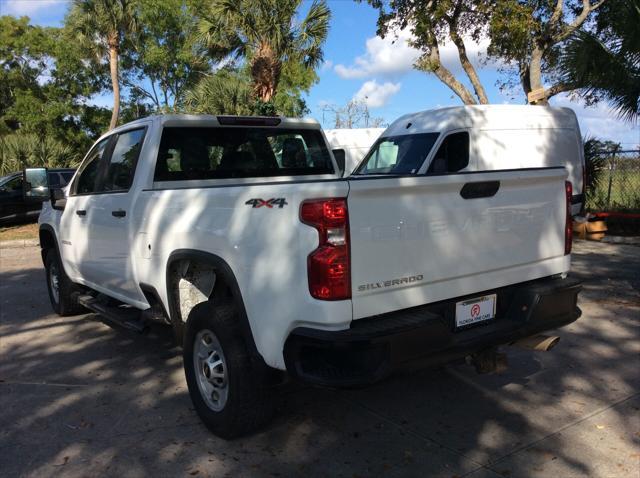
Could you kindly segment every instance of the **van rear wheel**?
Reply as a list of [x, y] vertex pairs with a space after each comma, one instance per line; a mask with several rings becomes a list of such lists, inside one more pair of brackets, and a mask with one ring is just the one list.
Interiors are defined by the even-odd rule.
[[244, 337], [238, 323], [238, 309], [232, 304], [212, 304], [205, 302], [195, 306], [189, 315], [184, 343], [183, 356], [185, 375], [189, 391], [195, 410], [206, 426], [216, 435], [228, 439], [247, 434], [256, 430], [271, 420], [275, 410], [275, 392], [273, 387], [272, 370], [260, 359], [252, 358]]

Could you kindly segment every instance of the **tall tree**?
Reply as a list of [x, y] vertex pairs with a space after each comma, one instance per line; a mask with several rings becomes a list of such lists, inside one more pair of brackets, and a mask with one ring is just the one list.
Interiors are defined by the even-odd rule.
[[212, 70], [212, 62], [221, 58], [209, 58], [206, 51], [195, 39], [194, 34], [196, 30], [198, 19], [195, 15], [190, 2], [185, 0], [137, 0], [138, 29], [131, 37], [134, 48], [127, 52], [121, 77], [124, 84], [133, 100], [137, 98], [150, 105], [153, 110], [162, 112], [177, 111], [183, 106], [186, 92], [206, 73]]
[[[509, 70], [515, 66], [522, 90], [526, 96], [534, 90], [541, 92], [546, 82], [552, 83], [536, 103], [547, 104], [549, 98], [561, 92], [571, 90], [570, 86], [558, 80], [560, 76], [558, 58], [568, 39], [576, 32], [584, 28], [585, 24], [605, 0], [593, 3], [589, 0], [492, 0], [485, 2], [466, 0], [367, 0], [371, 5], [379, 9], [378, 34], [384, 36], [399, 28], [410, 28], [414, 37], [411, 44], [424, 52], [415, 64], [416, 68], [434, 74], [466, 104], [487, 103], [488, 99], [484, 88], [475, 69], [468, 58], [466, 43], [488, 37], [490, 41], [488, 54], [503, 61]], [[462, 81], [442, 64], [440, 52], [443, 43], [449, 41], [455, 46], [465, 77]], [[465, 78], [472, 87], [473, 92], [464, 83]]]
[[[544, 96], [534, 103], [548, 105], [548, 99], [559, 93], [573, 90], [572, 86], [559, 80], [558, 59], [568, 39], [583, 28], [592, 15], [606, 0], [600, 0], [594, 3], [589, 0], [558, 0], [550, 1], [528, 0], [493, 0], [489, 25], [489, 35], [491, 42], [488, 53], [516, 65], [522, 89], [526, 96], [533, 91], [544, 91]], [[552, 84], [545, 88], [545, 78]]]
[[587, 31], [577, 31], [570, 37], [567, 45], [560, 56], [559, 67], [562, 83], [575, 90], [589, 103], [594, 103], [603, 99], [611, 103], [622, 118], [631, 121], [638, 120], [640, 113], [640, 0], [610, 0], [597, 11], [594, 28]]
[[[398, 29], [410, 28], [413, 38], [410, 44], [422, 52], [414, 66], [419, 70], [432, 73], [458, 96], [464, 104], [488, 104], [488, 97], [475, 68], [469, 58], [467, 51], [467, 41], [478, 41], [486, 31], [488, 15], [490, 11], [489, 2], [475, 2], [471, 0], [392, 0], [388, 2], [381, 0], [368, 0], [371, 5], [379, 10], [378, 27], [378, 34], [383, 37], [394, 33]], [[455, 47], [466, 78], [472, 86], [473, 92], [443, 64], [441, 58], [441, 47], [449, 40]]]
[[305, 101], [301, 97], [301, 92], [308, 89], [317, 78], [315, 71], [298, 64], [287, 63], [284, 67], [277, 92], [272, 102], [264, 103], [253, 95], [250, 75], [247, 67], [240, 68], [230, 65], [220, 69], [211, 75], [205, 75], [199, 83], [186, 94], [186, 110], [195, 113], [239, 115], [268, 115], [279, 114], [298, 118], [308, 112]]
[[109, 129], [113, 129], [117, 124], [120, 106], [119, 58], [123, 45], [137, 28], [138, 23], [133, 0], [74, 0], [65, 23], [76, 32], [81, 42], [93, 56], [100, 58], [108, 58], [113, 95], [113, 109]]
[[295, 18], [303, 0], [213, 0], [209, 6], [202, 14], [203, 18], [199, 26], [201, 38], [211, 51], [226, 53], [246, 60], [249, 64], [253, 93], [262, 102], [272, 102], [277, 92], [283, 68], [286, 63], [301, 63], [308, 68], [315, 68], [323, 59], [322, 47], [328, 33], [330, 12], [324, 0], [314, 0], [305, 18], [298, 23]]
[[69, 146], [75, 151], [82, 151], [104, 128], [108, 122], [108, 110], [88, 103], [88, 99], [103, 88], [108, 77], [105, 69], [86, 63], [76, 43], [71, 40], [64, 29], [30, 25], [27, 17], [17, 18], [3, 15], [0, 19], [0, 136], [7, 134], [37, 134], [42, 138], [48, 136]]

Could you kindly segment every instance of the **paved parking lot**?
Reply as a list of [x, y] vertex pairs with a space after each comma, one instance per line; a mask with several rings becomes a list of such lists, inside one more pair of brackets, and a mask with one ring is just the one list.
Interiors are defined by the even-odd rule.
[[183, 376], [180, 352], [173, 344], [170, 330], [159, 327], [146, 336], [107, 326], [91, 315], [63, 318], [51, 314], [38, 248], [0, 249], [0, 468], [2, 476], [170, 476], [390, 476], [499, 477], [640, 476], [640, 247], [580, 242], [575, 245], [574, 273], [586, 281], [581, 298], [582, 319], [560, 331], [561, 343], [549, 353], [536, 353], [508, 348], [510, 369], [502, 375], [481, 376], [465, 365], [404, 374], [366, 390], [335, 391], [292, 385], [283, 390], [279, 415], [269, 428], [253, 436], [229, 442], [214, 437], [200, 423], [191, 407]]

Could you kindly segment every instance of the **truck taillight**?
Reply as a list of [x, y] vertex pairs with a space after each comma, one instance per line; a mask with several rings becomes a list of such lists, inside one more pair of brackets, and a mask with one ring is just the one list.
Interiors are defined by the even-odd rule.
[[571, 205], [572, 197], [572, 183], [568, 181], [565, 182], [566, 204], [566, 210], [565, 233], [565, 255], [570, 254], [572, 249], [572, 203]]
[[314, 298], [322, 300], [342, 300], [351, 298], [349, 236], [348, 213], [346, 198], [328, 198], [303, 201], [301, 206], [300, 215], [300, 221], [317, 229], [319, 236], [319, 245], [307, 258], [309, 292]]

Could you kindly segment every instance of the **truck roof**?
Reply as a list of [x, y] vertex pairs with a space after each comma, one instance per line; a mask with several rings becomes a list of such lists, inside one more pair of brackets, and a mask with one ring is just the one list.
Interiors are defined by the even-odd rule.
[[488, 129], [568, 128], [573, 129], [578, 127], [577, 119], [574, 112], [569, 108], [561, 108], [527, 105], [474, 105], [472, 106], [460, 106], [441, 108], [403, 115], [391, 124], [382, 135], [386, 137], [420, 133], [449, 131], [463, 128]]
[[[114, 132], [134, 126], [147, 124], [153, 122], [163, 125], [178, 126], [252, 126], [256, 127], [265, 126], [285, 128], [310, 129], [320, 129], [320, 124], [315, 120], [308, 118], [271, 117], [249, 116], [217, 115], [191, 114], [164, 114], [160, 115], [152, 115], [138, 119], [120, 126], [114, 130]], [[279, 124], [267, 124], [261, 125], [257, 123], [261, 120], [271, 123], [275, 120], [279, 120]]]

